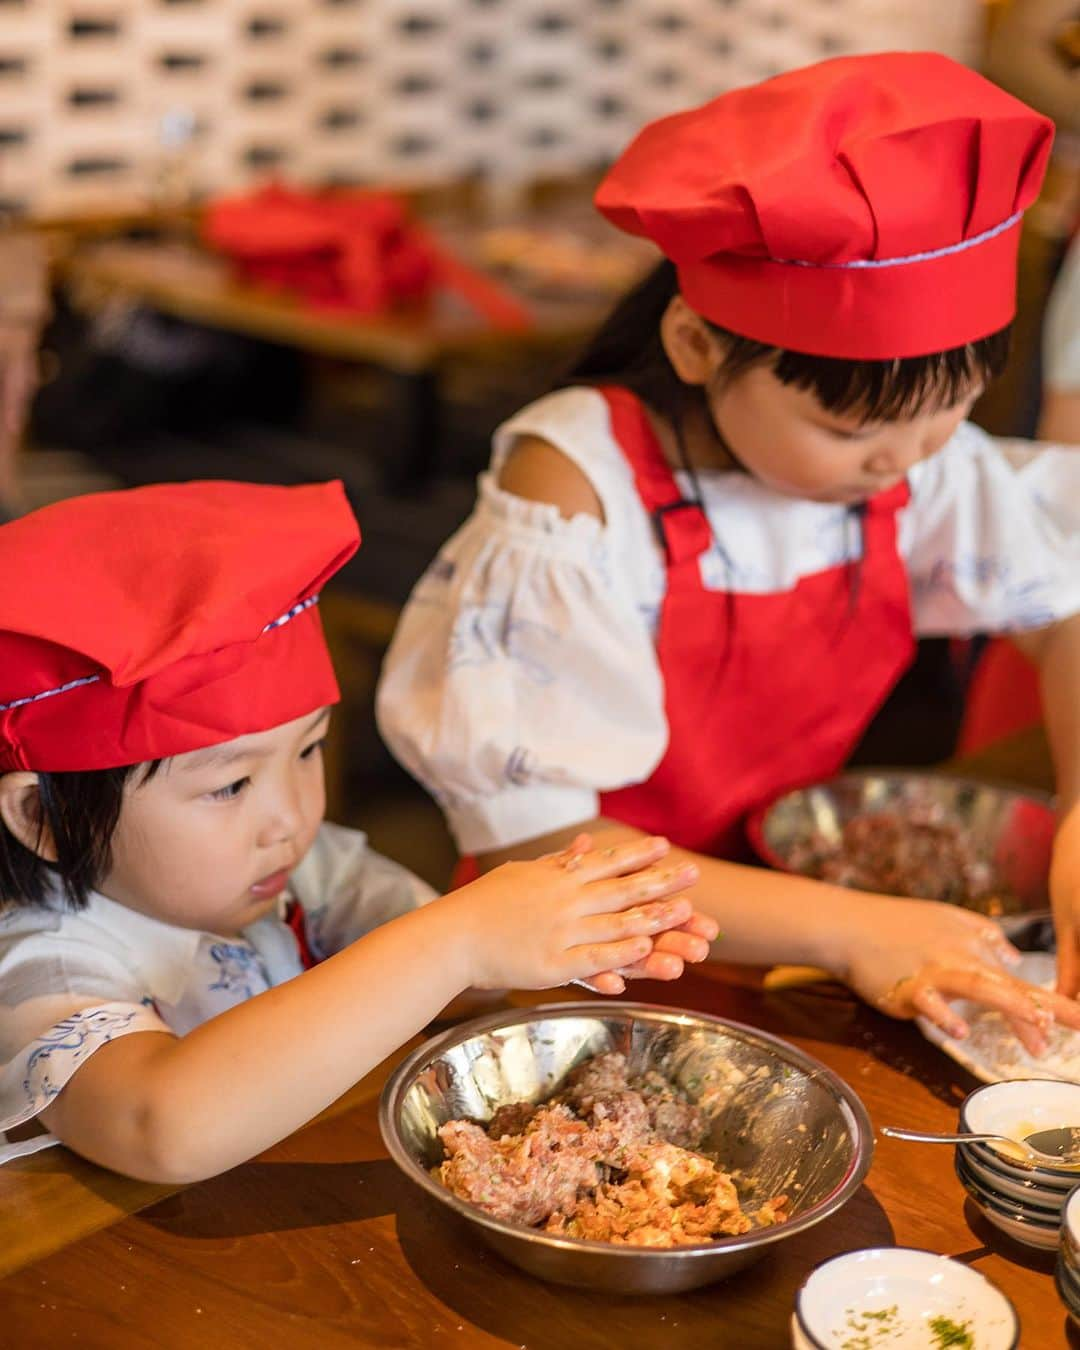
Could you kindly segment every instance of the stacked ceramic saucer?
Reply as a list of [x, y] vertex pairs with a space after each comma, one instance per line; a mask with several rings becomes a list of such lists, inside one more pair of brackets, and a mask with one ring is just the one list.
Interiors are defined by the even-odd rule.
[[1033, 1248], [1057, 1250], [1064, 1206], [1072, 1188], [1080, 1181], [1080, 1166], [1054, 1166], [1032, 1162], [1021, 1146], [1024, 1139], [1040, 1130], [1067, 1125], [1080, 1125], [1080, 1084], [1032, 1079], [996, 1083], [977, 1089], [962, 1103], [959, 1130], [1003, 1135], [1018, 1142], [1014, 1150], [1005, 1145], [970, 1142], [956, 1144], [955, 1164], [957, 1175], [975, 1205], [991, 1224], [1017, 1241]]
[[1070, 1192], [1064, 1208], [1058, 1259], [1055, 1275], [1057, 1290], [1075, 1326], [1080, 1329], [1080, 1185]]

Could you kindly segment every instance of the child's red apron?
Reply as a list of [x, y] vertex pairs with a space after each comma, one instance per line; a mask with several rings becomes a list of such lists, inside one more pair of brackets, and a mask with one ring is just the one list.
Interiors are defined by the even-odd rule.
[[622, 388], [602, 390], [609, 405], [613, 432], [634, 473], [640, 499], [653, 520], [666, 553], [667, 589], [657, 632], [657, 655], [664, 684], [669, 740], [664, 758], [647, 782], [603, 794], [600, 814], [669, 838], [681, 846], [717, 856], [744, 856], [746, 815], [788, 789], [825, 778], [839, 770], [871, 718], [914, 655], [908, 577], [897, 547], [895, 514], [910, 499], [906, 483], [868, 501], [863, 512], [863, 558], [804, 577], [791, 590], [765, 594], [706, 590], [698, 563], [713, 541], [703, 509], [684, 500], [640, 400]]

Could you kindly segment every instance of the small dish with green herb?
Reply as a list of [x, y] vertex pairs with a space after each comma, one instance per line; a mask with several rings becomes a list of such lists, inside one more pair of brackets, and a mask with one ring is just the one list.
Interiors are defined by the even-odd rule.
[[1020, 1343], [1019, 1319], [1010, 1300], [982, 1274], [950, 1258], [928, 1251], [909, 1248], [871, 1248], [844, 1254], [818, 1265], [798, 1291], [792, 1325], [792, 1343], [796, 1350], [1014, 1350]]

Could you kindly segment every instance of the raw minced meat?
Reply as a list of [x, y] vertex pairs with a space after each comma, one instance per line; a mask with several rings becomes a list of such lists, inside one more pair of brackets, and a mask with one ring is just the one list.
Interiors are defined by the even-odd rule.
[[566, 1106], [552, 1106], [536, 1111], [520, 1135], [506, 1135], [495, 1141], [476, 1123], [462, 1120], [448, 1122], [438, 1131], [449, 1156], [438, 1171], [442, 1180], [453, 1192], [499, 1218], [532, 1226], [545, 1220], [552, 1212], [574, 1206], [579, 1192], [597, 1186], [600, 1177], [594, 1148], [593, 1133], [585, 1122], [575, 1119]]
[[560, 1095], [545, 1104], [511, 1103], [497, 1110], [486, 1130], [472, 1121], [450, 1121], [438, 1131], [449, 1156], [434, 1173], [451, 1191], [497, 1218], [539, 1227], [551, 1233], [621, 1244], [664, 1248], [707, 1241], [784, 1220], [786, 1197], [776, 1197], [751, 1216], [742, 1210], [732, 1178], [699, 1150], [707, 1131], [703, 1113], [654, 1070], [634, 1080], [628, 1079], [625, 1056], [614, 1051], [588, 1059], [569, 1076]]
[[934, 807], [915, 807], [904, 813], [886, 811], [858, 814], [846, 822], [837, 840], [816, 834], [793, 848], [789, 865], [796, 870], [828, 882], [879, 893], [951, 902], [993, 913], [1002, 911], [1004, 904], [996, 890], [994, 868], [979, 855], [972, 832]]

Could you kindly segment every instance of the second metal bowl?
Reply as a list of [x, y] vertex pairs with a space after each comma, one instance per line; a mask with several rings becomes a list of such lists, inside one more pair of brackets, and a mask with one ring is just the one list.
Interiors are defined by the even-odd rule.
[[970, 836], [976, 854], [992, 868], [995, 904], [975, 903], [971, 907], [996, 917], [1008, 933], [1015, 933], [1049, 917], [1048, 877], [1056, 822], [1051, 798], [1046, 794], [941, 774], [882, 770], [851, 773], [786, 794], [750, 819], [748, 827], [751, 843], [763, 861], [780, 870], [793, 871], [792, 858], [815, 839], [839, 845], [845, 825], [854, 817], [873, 813], [936, 809], [945, 823], [959, 825]]

